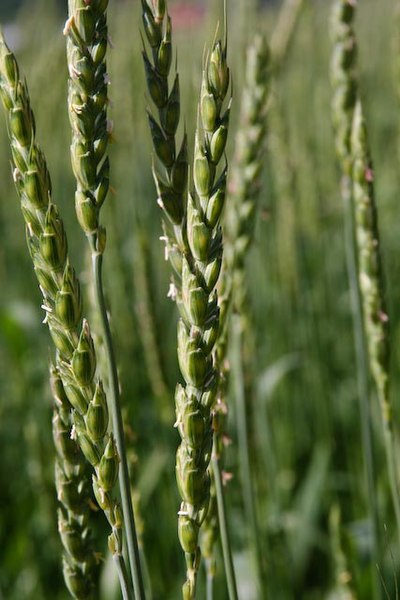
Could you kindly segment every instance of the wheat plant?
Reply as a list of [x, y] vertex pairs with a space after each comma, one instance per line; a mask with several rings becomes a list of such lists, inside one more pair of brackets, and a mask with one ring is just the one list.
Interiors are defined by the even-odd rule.
[[144, 598], [144, 589], [131, 495], [119, 393], [120, 387], [113, 343], [104, 295], [102, 275], [102, 265], [106, 239], [105, 229], [99, 225], [99, 215], [101, 207], [106, 198], [109, 186], [109, 161], [107, 155], [107, 149], [111, 126], [107, 118], [108, 92], [109, 77], [106, 68], [106, 53], [108, 45], [106, 11], [108, 1], [88, 2], [80, 0], [70, 0], [69, 5], [69, 16], [64, 31], [67, 38], [67, 55], [69, 75], [68, 107], [72, 130], [71, 161], [77, 183], [76, 200], [76, 211], [79, 222], [88, 239], [91, 248], [93, 277], [98, 310], [101, 318], [108, 366], [110, 389], [110, 406], [116, 441], [121, 463], [120, 482], [121, 499], [126, 530], [129, 561], [135, 592], [135, 596], [139, 599]]
[[[357, 364], [357, 379], [365, 468], [373, 535], [374, 561], [379, 561], [379, 524], [377, 502], [375, 490], [375, 472], [373, 452], [368, 375], [368, 352], [363, 328], [362, 299], [358, 279], [358, 268], [351, 180], [352, 166], [351, 131], [357, 93], [356, 68], [356, 58], [357, 50], [353, 23], [355, 12], [355, 5], [350, 2], [337, 2], [333, 4], [331, 19], [331, 30], [334, 43], [331, 64], [331, 78], [333, 90], [332, 117], [335, 133], [336, 152], [341, 164], [342, 177], [341, 182], [341, 192], [344, 210], [345, 226], [346, 257], [349, 286], [351, 297], [355, 349]], [[377, 575], [374, 568], [375, 580], [377, 586]]]
[[25, 82], [20, 79], [17, 62], [1, 37], [0, 42], [0, 93], [6, 115], [14, 167], [13, 174], [16, 189], [21, 201], [21, 209], [25, 221], [28, 247], [43, 298], [44, 320], [48, 326], [56, 349], [56, 364], [73, 413], [74, 432], [83, 453], [93, 469], [93, 490], [100, 507], [104, 511], [112, 531], [109, 537], [109, 548], [115, 560], [125, 598], [130, 597], [128, 580], [122, 550], [122, 519], [119, 506], [112, 494], [118, 475], [119, 456], [112, 433], [108, 435], [108, 415], [105, 396], [96, 392], [102, 384], [95, 381], [96, 365], [95, 351], [87, 320], [82, 320], [82, 305], [79, 281], [69, 261], [66, 234], [57, 209], [51, 198], [51, 183], [44, 156], [35, 141], [35, 123]]
[[[221, 230], [219, 226], [225, 196], [226, 166], [217, 177], [217, 167], [224, 154], [228, 129], [230, 106], [223, 108], [229, 85], [229, 71], [226, 61], [226, 42], [216, 41], [205, 59], [201, 88], [193, 167], [195, 193], [187, 191], [187, 142], [185, 133], [180, 152], [176, 155], [175, 134], [179, 119], [179, 91], [177, 74], [172, 91], [168, 92], [168, 77], [171, 61], [171, 22], [164, 3], [155, 2], [153, 9], [143, 0], [143, 20], [146, 36], [152, 50], [154, 65], [150, 61], [145, 50], [143, 54], [149, 94], [158, 110], [159, 125], [149, 112], [149, 122], [155, 151], [164, 169], [164, 178], [153, 168], [159, 203], [166, 217], [163, 222], [166, 253], [175, 270], [178, 280], [171, 283], [170, 294], [177, 303], [181, 317], [178, 327], [178, 360], [186, 386], [177, 385], [176, 394], [176, 421], [182, 440], [178, 449], [176, 468], [178, 487], [182, 500], [178, 518], [179, 539], [185, 554], [187, 569], [187, 579], [183, 587], [183, 597], [189, 599], [195, 596], [197, 574], [200, 561], [199, 530], [207, 514], [210, 500], [210, 475], [208, 469], [213, 449], [212, 413], [218, 389], [218, 373], [214, 366], [213, 349], [219, 331], [219, 312], [216, 286], [221, 266], [222, 254]], [[231, 599], [237, 595], [227, 528], [221, 525], [225, 520], [225, 509], [218, 461], [213, 459], [216, 493], [229, 592]]]
[[366, 131], [358, 90], [356, 72], [356, 43], [353, 25], [355, 3], [349, 0], [341, 0], [334, 3], [332, 14], [332, 30], [334, 45], [331, 69], [331, 76], [334, 92], [332, 108], [334, 125], [336, 133], [336, 150], [342, 166], [342, 195], [345, 209], [347, 257], [349, 284], [351, 290], [361, 419], [367, 484], [373, 532], [375, 562], [379, 556], [379, 531], [382, 527], [379, 522], [376, 494], [371, 431], [368, 380], [368, 370], [374, 379], [380, 405], [385, 442], [387, 464], [398, 533], [400, 529], [400, 510], [397, 463], [393, 428], [392, 407], [389, 390], [389, 324], [385, 303], [376, 207], [374, 198], [373, 175]]

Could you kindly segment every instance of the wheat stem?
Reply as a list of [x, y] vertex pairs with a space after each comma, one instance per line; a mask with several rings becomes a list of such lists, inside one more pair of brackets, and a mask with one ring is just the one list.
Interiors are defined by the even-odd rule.
[[129, 577], [123, 557], [117, 554], [113, 556], [120, 582], [121, 589], [123, 600], [135, 600], [132, 591], [129, 581]]
[[222, 481], [222, 476], [220, 466], [220, 458], [217, 452], [213, 450], [212, 458], [211, 461], [213, 470], [216, 493], [220, 534], [223, 551], [223, 555], [226, 578], [228, 590], [229, 599], [234, 600], [238, 599], [236, 580], [232, 556], [230, 539], [226, 513], [225, 500]]
[[127, 543], [129, 560], [135, 593], [135, 597], [139, 600], [145, 597], [139, 550], [137, 539], [130, 487], [129, 475], [126, 454], [125, 440], [119, 395], [119, 387], [117, 367], [105, 300], [102, 282], [102, 254], [93, 251], [92, 262], [96, 295], [103, 328], [105, 347], [108, 361], [110, 388], [109, 401], [115, 438], [121, 461], [120, 484], [121, 499], [125, 523], [125, 531]]
[[260, 543], [260, 534], [255, 504], [255, 496], [252, 475], [251, 462], [249, 450], [248, 433], [248, 424], [245, 387], [243, 368], [243, 330], [240, 316], [233, 315], [232, 324], [232, 365], [234, 393], [236, 404], [236, 419], [238, 431], [238, 442], [240, 471], [242, 483], [243, 499], [245, 507], [245, 512], [251, 534], [251, 547], [253, 555], [254, 564], [256, 569], [258, 592], [262, 598], [265, 594], [263, 582], [263, 566], [262, 553]]

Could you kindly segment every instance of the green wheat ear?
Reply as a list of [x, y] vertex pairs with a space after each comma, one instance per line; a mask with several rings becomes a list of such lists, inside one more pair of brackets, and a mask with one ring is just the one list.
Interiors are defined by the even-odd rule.
[[[216, 456], [220, 461], [223, 456], [224, 425], [226, 420], [227, 406], [226, 402], [229, 373], [228, 353], [231, 312], [236, 314], [241, 331], [249, 335], [248, 308], [249, 302], [248, 295], [246, 259], [253, 240], [261, 181], [267, 121], [267, 108], [270, 86], [270, 51], [264, 36], [258, 34], [248, 48], [246, 67], [246, 80], [241, 100], [240, 124], [236, 138], [234, 159], [231, 177], [229, 183], [229, 194], [226, 209], [225, 222], [226, 242], [220, 290], [221, 302], [220, 332], [216, 346], [216, 361], [220, 374], [218, 399], [214, 419]], [[249, 466], [244, 459], [241, 451], [241, 471], [247, 520], [251, 531], [251, 538], [257, 573], [257, 586], [260, 593], [262, 589], [262, 562], [259, 544], [259, 533], [253, 500], [248, 499], [254, 497]], [[247, 446], [247, 440], [240, 439], [239, 450]], [[242, 359], [243, 349], [241, 343], [240, 354]], [[242, 415], [242, 420], [246, 421], [246, 414]], [[211, 535], [213, 523], [210, 519]], [[239, 395], [235, 393], [237, 402]], [[243, 425], [242, 431], [247, 428]]]
[[374, 177], [368, 144], [367, 133], [361, 103], [358, 99], [355, 108], [351, 136], [351, 143], [353, 162], [352, 168], [356, 229], [359, 257], [359, 281], [363, 304], [364, 320], [372, 374], [375, 382], [381, 407], [384, 426], [390, 430], [393, 426], [392, 408], [389, 393], [389, 320], [385, 305], [379, 234], [373, 182]]
[[177, 453], [176, 469], [178, 486], [182, 500], [178, 522], [179, 538], [186, 557], [187, 569], [187, 580], [183, 587], [184, 600], [194, 598], [201, 551], [198, 545], [199, 529], [207, 513], [210, 490], [210, 481], [208, 469], [213, 444], [212, 413], [218, 388], [218, 372], [214, 365], [213, 349], [219, 332], [219, 313], [216, 286], [220, 272], [222, 257], [222, 235], [220, 222], [226, 191], [226, 164], [217, 174], [217, 167], [223, 156], [227, 137], [230, 107], [223, 108], [229, 85], [229, 71], [226, 59], [226, 45], [217, 40], [206, 60], [203, 72], [199, 110], [199, 123], [196, 133], [193, 173], [195, 193], [189, 193], [187, 204], [187, 221], [186, 230], [189, 252], [183, 257], [181, 286], [177, 291], [177, 301], [181, 317], [178, 329], [178, 358], [185, 385], [178, 385], [176, 393], [176, 406], [177, 424], [182, 440]]
[[[357, 81], [355, 70], [357, 50], [353, 24], [356, 2], [352, 0], [337, 0], [333, 6], [331, 24], [334, 49], [331, 67], [331, 78], [334, 91], [332, 107], [337, 153], [341, 163], [343, 175], [343, 184], [342, 194], [349, 207], [348, 225], [351, 239], [349, 246], [353, 246], [353, 210], [354, 214], [357, 258], [352, 258], [353, 248], [349, 248], [352, 263], [349, 269], [352, 273], [351, 282], [355, 306], [354, 315], [361, 322], [356, 324], [356, 333], [363, 365], [368, 362], [378, 395], [384, 431], [385, 448], [391, 491], [397, 526], [397, 532], [400, 537], [400, 496], [397, 479], [398, 475], [391, 402], [389, 390], [389, 320], [386, 312], [376, 205], [374, 196], [373, 173], [367, 135], [361, 102], [358, 96]], [[378, 530], [378, 517], [374, 495], [375, 482], [372, 471], [372, 458], [370, 454], [366, 457], [369, 474], [369, 492], [374, 511], [375, 529]], [[364, 435], [370, 435], [368, 399], [364, 400], [367, 405], [363, 417]], [[364, 398], [368, 393], [368, 380], [364, 384]], [[364, 331], [368, 350], [364, 350]]]
[[86, 2], [82, 0], [69, 0], [69, 17], [63, 30], [67, 38], [67, 59], [69, 72], [68, 87], [68, 101], [69, 117], [73, 135], [71, 147], [71, 161], [77, 184], [77, 190], [75, 196], [77, 217], [82, 228], [89, 238], [95, 237], [94, 243], [99, 250], [103, 250], [99, 230], [99, 213], [108, 193], [109, 183], [109, 163], [107, 151], [111, 125], [107, 120], [108, 90], [109, 79], [106, 69], [106, 53], [108, 44], [106, 15], [107, 1]]
[[75, 197], [78, 220], [89, 241], [92, 254], [92, 268], [96, 302], [103, 331], [105, 352], [107, 359], [109, 386], [109, 404], [116, 444], [121, 465], [119, 476], [121, 499], [129, 561], [135, 594], [139, 598], [144, 598], [144, 589], [131, 495], [119, 392], [120, 388], [113, 343], [104, 295], [102, 272], [102, 263], [106, 240], [105, 228], [99, 225], [100, 211], [109, 190], [109, 160], [107, 155], [108, 143], [112, 128], [107, 116], [109, 79], [106, 68], [106, 55], [108, 44], [106, 11], [109, 0], [69, 0], [69, 16], [64, 31], [67, 38], [67, 57], [69, 73], [68, 100], [69, 114], [72, 131], [71, 161], [77, 185]]
[[244, 318], [246, 312], [245, 307], [247, 303], [246, 290], [245, 260], [253, 239], [260, 191], [267, 123], [266, 115], [270, 86], [270, 51], [265, 38], [258, 34], [248, 49], [246, 68], [246, 81], [242, 96], [240, 124], [235, 143], [235, 155], [229, 185], [229, 201], [226, 212], [226, 268], [231, 270], [232, 284], [233, 288], [232, 293], [235, 311]]
[[357, 49], [353, 26], [355, 10], [355, 3], [349, 0], [340, 0], [334, 4], [331, 16], [331, 28], [334, 45], [331, 63], [331, 81], [333, 90], [332, 111], [333, 124], [335, 131], [336, 152], [341, 162], [343, 171], [347, 176], [351, 176], [352, 165], [351, 148], [351, 133], [353, 117], [357, 94], [357, 84], [356, 69]]
[[27, 243], [42, 295], [45, 320], [56, 348], [56, 365], [72, 411], [74, 430], [80, 449], [93, 468], [93, 489], [98, 502], [106, 516], [112, 531], [109, 537], [109, 547], [117, 566], [122, 588], [127, 587], [122, 549], [122, 523], [119, 505], [111, 494], [118, 477], [119, 458], [112, 433], [107, 435], [108, 415], [106, 398], [100, 381], [96, 380], [96, 356], [88, 322], [82, 318], [82, 306], [79, 282], [69, 260], [66, 236], [62, 220], [51, 198], [51, 183], [44, 156], [35, 139], [35, 124], [26, 83], [21, 80], [16, 59], [5, 44], [4, 38], [0, 36], [0, 94], [5, 111], [11, 147], [13, 167], [13, 176], [26, 226]]
[[151, 48], [151, 61], [145, 48], [143, 54], [148, 90], [157, 111], [158, 120], [149, 112], [149, 124], [158, 161], [153, 170], [158, 196], [158, 203], [164, 213], [163, 228], [167, 254], [176, 276], [171, 286], [170, 294], [177, 302], [181, 317], [178, 329], [178, 358], [185, 385], [176, 387], [176, 422], [182, 441], [177, 453], [176, 476], [182, 501], [178, 521], [179, 538], [186, 557], [187, 579], [183, 587], [183, 597], [188, 600], [194, 598], [200, 560], [199, 531], [208, 509], [210, 484], [208, 469], [212, 449], [213, 437], [211, 413], [216, 396], [218, 375], [213, 363], [213, 350], [219, 327], [219, 313], [216, 286], [222, 262], [222, 238], [219, 224], [225, 197], [226, 179], [226, 167], [217, 175], [217, 168], [224, 154], [227, 136], [230, 108], [223, 108], [229, 85], [229, 71], [226, 61], [226, 45], [219, 41], [214, 44], [204, 66], [199, 107], [199, 126], [197, 130], [193, 171], [195, 192], [188, 194], [188, 173], [187, 140], [185, 134], [180, 149], [177, 153], [175, 138], [180, 113], [179, 82], [177, 74], [171, 91], [167, 85], [171, 62], [171, 23], [164, 2], [155, 1], [152, 6], [142, 0], [143, 25], [147, 41]]
[[167, 256], [175, 272], [180, 276], [182, 265], [182, 256], [186, 251], [187, 244], [184, 232], [184, 225], [188, 179], [187, 137], [185, 132], [178, 151], [176, 136], [180, 118], [180, 97], [179, 74], [175, 73], [172, 86], [168, 85], [172, 59], [172, 26], [165, 1], [156, 0], [150, 5], [146, 0], [142, 0], [142, 14], [145, 37], [150, 48], [150, 57], [145, 45], [142, 51], [148, 92], [154, 107], [154, 112], [148, 111], [148, 120], [155, 153], [157, 160], [153, 166], [153, 173], [158, 196], [158, 203], [164, 214], [163, 225]]

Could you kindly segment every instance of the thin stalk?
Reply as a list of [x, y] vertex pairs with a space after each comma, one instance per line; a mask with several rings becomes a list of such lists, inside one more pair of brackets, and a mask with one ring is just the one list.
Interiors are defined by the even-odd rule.
[[113, 555], [113, 556], [116, 567], [118, 574], [121, 589], [123, 598], [123, 600], [133, 600], [132, 590], [129, 581], [129, 577], [123, 556], [117, 553]]
[[362, 443], [364, 460], [365, 477], [367, 485], [369, 515], [371, 520], [372, 530], [372, 561], [371, 566], [374, 585], [374, 598], [381, 598], [381, 588], [378, 573], [376, 568], [383, 555], [380, 549], [378, 508], [377, 503], [375, 483], [375, 472], [370, 412], [368, 352], [364, 332], [362, 308], [362, 302], [358, 280], [358, 274], [354, 217], [354, 212], [351, 193], [351, 181], [347, 176], [343, 176], [341, 190], [344, 209], [344, 225], [346, 260], [346, 264], [351, 303], [353, 326], [353, 334], [355, 351], [357, 384], [361, 426]]
[[[218, 454], [213, 451], [212, 459], [211, 459], [214, 477], [217, 501], [219, 525], [222, 548], [229, 599], [232, 600], [237, 600], [238, 598], [236, 581], [231, 550], [225, 507], [225, 499], [223, 491], [221, 473]], [[208, 597], [208, 588], [209, 582], [207, 579], [207, 599]], [[212, 597], [212, 586], [211, 588], [211, 599]]]
[[92, 250], [92, 266], [94, 279], [96, 298], [101, 319], [109, 372], [109, 401], [113, 424], [113, 430], [121, 463], [120, 476], [120, 489], [129, 560], [135, 596], [136, 600], [144, 600], [145, 596], [135, 524], [131, 495], [122, 418], [119, 394], [119, 385], [117, 369], [111, 333], [105, 301], [102, 280], [102, 254]]
[[259, 536], [260, 536], [254, 500], [254, 492], [251, 473], [251, 466], [249, 449], [248, 430], [245, 387], [243, 370], [242, 351], [242, 330], [240, 320], [234, 316], [233, 321], [232, 334], [232, 369], [234, 385], [234, 393], [236, 401], [236, 414], [238, 437], [238, 443], [239, 461], [242, 486], [242, 491], [246, 517], [250, 530], [250, 543], [253, 554], [258, 586], [258, 590], [261, 598], [265, 597], [263, 581], [262, 557]]
[[213, 595], [214, 583], [214, 576], [210, 571], [207, 565], [206, 588], [206, 600], [213, 600], [214, 594]]
[[143, 574], [145, 590], [147, 600], [153, 600], [153, 598], [152, 585], [147, 561], [146, 556], [141, 546], [139, 548], [141, 560], [141, 564], [143, 565]]
[[384, 423], [384, 436], [385, 448], [388, 466], [389, 476], [389, 482], [397, 527], [398, 539], [400, 544], [400, 495], [397, 481], [398, 473], [398, 464], [395, 446], [395, 441], [393, 429], [388, 426], [388, 424]]
[[250, 544], [253, 556], [260, 596], [261, 599], [265, 596], [263, 586], [261, 549], [259, 539], [259, 530], [254, 502], [254, 493], [249, 448], [245, 387], [243, 370], [242, 349], [243, 345], [242, 340], [242, 328], [238, 318], [234, 317], [232, 320], [233, 324], [232, 330], [232, 362], [233, 384], [234, 393], [236, 401], [236, 416], [238, 436], [239, 461], [242, 484], [242, 490], [246, 519], [249, 524]]

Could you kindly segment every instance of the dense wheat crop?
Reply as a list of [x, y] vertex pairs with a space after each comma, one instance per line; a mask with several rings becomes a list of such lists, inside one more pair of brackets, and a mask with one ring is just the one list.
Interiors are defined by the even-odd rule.
[[[70, 588], [77, 598], [182, 598], [213, 599], [331, 600], [395, 598], [400, 564], [399, 533], [396, 518], [399, 481], [400, 305], [400, 4], [395, 0], [227, 1], [226, 20], [222, 1], [169, 0], [167, 13], [164, 1], [101, 0], [1, 2], [0, 17], [6, 42], [18, 60], [19, 70], [0, 42], [0, 92], [6, 109], [0, 120], [0, 599], [68, 599]], [[113, 408], [105, 397], [120, 397], [126, 452], [117, 439]], [[119, 484], [125, 455], [132, 493]], [[127, 495], [133, 503], [135, 530], [125, 537], [130, 510]], [[107, 321], [111, 329], [115, 359], [110, 359]], [[51, 337], [43, 323], [42, 302], [47, 308]]]

